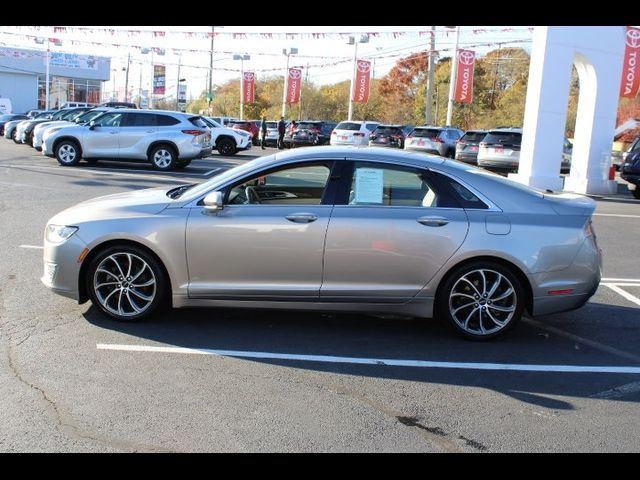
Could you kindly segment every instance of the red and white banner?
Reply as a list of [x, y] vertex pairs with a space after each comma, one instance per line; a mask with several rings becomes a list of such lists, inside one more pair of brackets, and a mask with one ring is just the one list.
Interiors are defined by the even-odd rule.
[[470, 50], [459, 50], [458, 55], [458, 65], [454, 100], [460, 103], [471, 104], [473, 99], [473, 84], [475, 64], [475, 52]]
[[243, 91], [244, 99], [243, 97], [244, 104], [249, 104], [255, 102], [255, 74], [252, 72], [244, 72], [243, 85]]
[[356, 65], [356, 76], [354, 86], [353, 101], [359, 103], [367, 103], [369, 98], [370, 90], [371, 61], [361, 60], [357, 60]]
[[154, 73], [153, 82], [153, 95], [165, 95], [166, 74], [165, 65], [154, 65], [153, 68]]
[[624, 58], [622, 78], [620, 92], [620, 97], [635, 98], [640, 88], [640, 73], [637, 68], [640, 58], [640, 29], [631, 27], [627, 27], [626, 31], [625, 40], [626, 45]]
[[302, 78], [302, 69], [290, 68], [289, 73], [287, 91], [287, 103], [292, 104], [299, 103], [300, 99], [301, 84]]

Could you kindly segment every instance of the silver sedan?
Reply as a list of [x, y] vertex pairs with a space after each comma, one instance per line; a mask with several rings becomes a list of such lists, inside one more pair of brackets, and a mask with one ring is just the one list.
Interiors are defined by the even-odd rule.
[[477, 168], [440, 157], [386, 149], [347, 147], [312, 147], [263, 157], [225, 172], [201, 184], [127, 192], [94, 199], [69, 208], [50, 219], [45, 230], [43, 283], [55, 292], [83, 303], [90, 299], [99, 310], [118, 321], [134, 321], [148, 316], [162, 306], [282, 308], [387, 313], [441, 318], [466, 338], [483, 340], [496, 337], [513, 328], [525, 311], [535, 316], [579, 308], [594, 294], [600, 281], [602, 260], [591, 221], [595, 201], [579, 195], [538, 191]]

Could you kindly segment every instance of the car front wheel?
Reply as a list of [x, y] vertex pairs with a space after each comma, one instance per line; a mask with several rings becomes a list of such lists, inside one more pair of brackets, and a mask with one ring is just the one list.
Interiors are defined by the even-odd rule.
[[81, 158], [80, 151], [79, 147], [77, 143], [71, 140], [64, 140], [58, 144], [55, 150], [56, 159], [61, 165], [66, 166], [74, 166], [79, 162]]
[[497, 263], [485, 261], [462, 266], [451, 273], [447, 278], [440, 292], [437, 306], [439, 313], [455, 331], [469, 339], [476, 340], [489, 340], [505, 334], [519, 321], [523, 313], [525, 301], [523, 289], [520, 282], [510, 269]]
[[224, 138], [219, 141], [217, 145], [217, 149], [220, 155], [225, 156], [230, 156], [236, 154], [236, 147], [232, 139]]
[[164, 272], [159, 263], [154, 257], [142, 249], [132, 246], [115, 246], [106, 249], [94, 257], [89, 265], [86, 288], [94, 305], [109, 317], [119, 321], [136, 321], [149, 316], [155, 311], [165, 298], [167, 281]]

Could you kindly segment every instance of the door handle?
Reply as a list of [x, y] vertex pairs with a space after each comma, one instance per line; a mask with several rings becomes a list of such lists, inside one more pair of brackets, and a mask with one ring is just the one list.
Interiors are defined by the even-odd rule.
[[425, 226], [438, 227], [446, 225], [451, 221], [445, 217], [435, 216], [428, 216], [417, 219], [417, 222]]
[[307, 213], [298, 213], [300, 214], [295, 214], [287, 215], [285, 218], [290, 221], [296, 223], [310, 223], [315, 221], [319, 218], [316, 215]]
[[154, 133], [154, 130], [148, 130], [144, 133]]
[[113, 135], [117, 134], [119, 132], [117, 131], [110, 131], [109, 133]]

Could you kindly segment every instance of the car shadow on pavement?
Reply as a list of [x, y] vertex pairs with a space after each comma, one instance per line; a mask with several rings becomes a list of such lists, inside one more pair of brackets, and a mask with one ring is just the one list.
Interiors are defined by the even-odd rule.
[[[100, 328], [120, 332], [131, 337], [122, 343], [137, 345], [157, 345], [204, 349], [323, 356], [351, 357], [387, 360], [413, 360], [464, 363], [497, 363], [502, 364], [640, 366], [640, 361], [635, 362], [579, 342], [574, 338], [551, 332], [525, 321], [503, 338], [488, 342], [475, 342], [462, 339], [437, 320], [407, 319], [389, 316], [247, 309], [178, 309], [165, 311], [142, 323], [122, 323], [108, 319], [92, 306], [84, 314], [87, 321]], [[480, 370], [468, 368], [424, 368], [375, 364], [332, 363], [319, 361], [244, 358], [238, 355], [244, 361], [340, 375], [352, 375], [427, 383], [438, 389], [445, 385], [490, 389], [526, 403], [550, 409], [569, 410], [574, 408], [571, 403], [554, 397], [590, 397], [597, 393], [640, 380], [640, 375], [616, 373], [570, 373], [543, 371]], [[609, 314], [634, 318], [638, 309], [600, 304], [599, 309], [616, 310]], [[640, 338], [640, 329], [627, 330], [621, 327], [617, 336], [632, 336], [636, 346]], [[635, 401], [629, 397], [619, 397], [619, 401]], [[544, 324], [546, 317], [536, 317], [537, 322]], [[136, 353], [140, 355], [167, 355], [158, 353]], [[562, 317], [554, 315], [556, 327]]]

